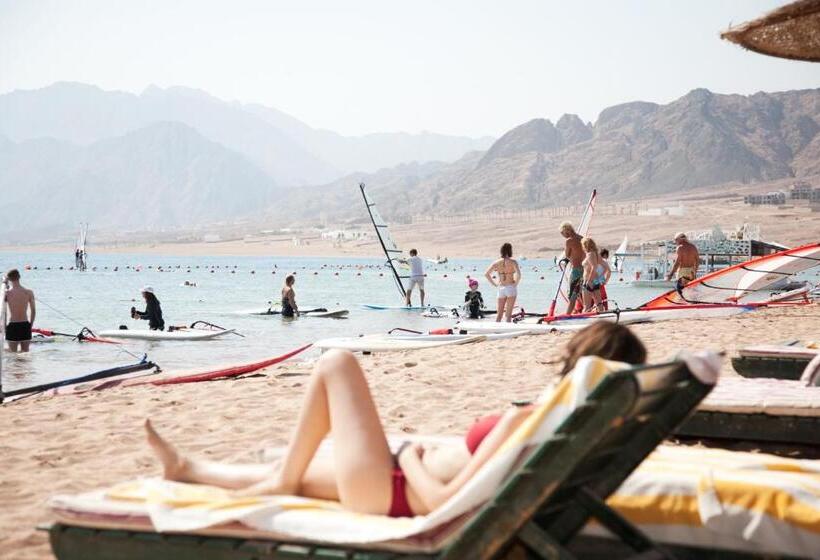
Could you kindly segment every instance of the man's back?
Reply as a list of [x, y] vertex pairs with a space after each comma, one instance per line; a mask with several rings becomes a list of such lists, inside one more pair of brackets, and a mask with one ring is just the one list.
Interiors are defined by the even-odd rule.
[[6, 293], [6, 299], [9, 310], [8, 322], [21, 322], [30, 320], [27, 313], [29, 304], [33, 299], [33, 292], [18, 284], [10, 288]]
[[573, 236], [567, 239], [565, 249], [566, 256], [570, 260], [572, 268], [577, 268], [582, 266], [582, 262], [584, 258], [584, 252], [581, 245], [581, 235], [574, 234]]
[[407, 261], [410, 267], [410, 271], [411, 277], [424, 277], [423, 262], [421, 258], [417, 256], [412, 256], [407, 259]]

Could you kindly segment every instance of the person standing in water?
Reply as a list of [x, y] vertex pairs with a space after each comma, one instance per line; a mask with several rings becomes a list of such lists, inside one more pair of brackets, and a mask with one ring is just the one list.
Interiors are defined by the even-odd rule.
[[283, 317], [292, 318], [298, 315], [298, 307], [296, 303], [295, 294], [293, 287], [295, 280], [295, 276], [292, 273], [285, 278], [285, 284], [282, 289], [281, 294], [281, 314]]
[[687, 284], [695, 279], [698, 271], [700, 257], [697, 247], [693, 244], [689, 242], [685, 233], [681, 232], [676, 234], [674, 240], [677, 246], [675, 260], [673, 266], [667, 276], [667, 280], [671, 280], [677, 271], [677, 276], [676, 289], [680, 292]]
[[131, 309], [131, 315], [133, 319], [145, 320], [149, 321], [149, 328], [152, 330], [164, 330], [165, 325], [161, 308], [160, 303], [155, 294], [153, 288], [149, 286], [145, 286], [141, 291], [143, 297], [146, 303], [146, 307], [145, 311], [137, 311], [133, 306]]
[[[517, 261], [512, 258], [512, 244], [504, 243], [501, 247], [500, 252], [501, 258], [492, 263], [485, 272], [485, 276], [490, 284], [498, 288], [497, 311], [496, 322], [500, 322], [503, 317], [506, 322], [511, 322], [512, 313], [517, 296], [517, 287], [521, 279], [521, 272]], [[498, 277], [497, 283], [493, 277], [493, 272]]]
[[5, 337], [10, 352], [28, 352], [32, 334], [32, 326], [35, 320], [36, 312], [35, 299], [33, 291], [24, 287], [20, 283], [20, 272], [16, 269], [10, 269], [6, 275], [6, 279], [10, 285], [7, 290], [5, 304], [8, 308], [9, 322], [5, 327]]
[[572, 224], [568, 222], [564, 222], [560, 226], [559, 230], [561, 235], [566, 239], [565, 245], [564, 258], [565, 266], [570, 266], [568, 304], [566, 315], [572, 314], [575, 308], [576, 300], [581, 297], [583, 280], [584, 269], [582, 263], [585, 256], [581, 243], [582, 237], [576, 233]]
[[411, 307], [411, 297], [414, 286], [418, 286], [420, 294], [420, 306], [424, 307], [425, 296], [424, 283], [425, 276], [422, 259], [418, 255], [418, 251], [414, 248], [409, 251], [410, 258], [406, 259], [399, 259], [399, 262], [408, 264], [410, 268], [410, 275], [409, 286], [406, 291], [405, 305]]

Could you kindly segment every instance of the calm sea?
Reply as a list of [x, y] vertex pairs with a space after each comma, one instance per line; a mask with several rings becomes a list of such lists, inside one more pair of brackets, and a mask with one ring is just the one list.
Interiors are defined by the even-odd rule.
[[[130, 328], [147, 328], [147, 323], [130, 319], [130, 306], [143, 307], [140, 289], [145, 285], [152, 286], [161, 302], [166, 324], [180, 325], [202, 320], [236, 330], [243, 335], [198, 342], [159, 342], [131, 341], [121, 345], [77, 343], [67, 339], [35, 346], [27, 356], [4, 353], [3, 388], [13, 389], [82, 375], [111, 367], [133, 363], [144, 354], [166, 370], [242, 363], [271, 357], [321, 338], [385, 332], [396, 327], [420, 330], [449, 326], [453, 321], [423, 318], [419, 313], [397, 310], [375, 311], [361, 308], [362, 303], [393, 305], [402, 303], [389, 271], [378, 258], [179, 257], [135, 254], [91, 255], [87, 272], [72, 271], [73, 255], [0, 252], [0, 271], [15, 267], [21, 269], [23, 285], [34, 290], [38, 301], [36, 327], [74, 334], [84, 326], [96, 331], [126, 325]], [[490, 260], [456, 260], [444, 265], [427, 265], [426, 289], [429, 304], [453, 305], [463, 301], [467, 275], [478, 276], [487, 306], [495, 308], [495, 292], [481, 276]], [[269, 301], [277, 301], [286, 274], [295, 272], [297, 300], [302, 309], [317, 307], [350, 309], [348, 319], [324, 319], [305, 317], [290, 321], [277, 316], [251, 316], [241, 312], [267, 307]], [[519, 304], [528, 311], [546, 311], [558, 278], [552, 261], [530, 259], [522, 262], [523, 280], [519, 290]], [[650, 299], [658, 290], [634, 289], [613, 279], [609, 292], [622, 308]], [[315, 357], [318, 351], [308, 351], [302, 357]], [[196, 287], [184, 287], [184, 281], [195, 283]]]

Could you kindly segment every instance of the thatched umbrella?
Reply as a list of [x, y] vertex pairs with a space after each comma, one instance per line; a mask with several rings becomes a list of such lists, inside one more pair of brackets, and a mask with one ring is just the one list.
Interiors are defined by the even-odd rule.
[[760, 18], [729, 29], [721, 34], [722, 38], [738, 44], [750, 50], [772, 56], [796, 60], [820, 62], [820, 0], [799, 0], [775, 10]]

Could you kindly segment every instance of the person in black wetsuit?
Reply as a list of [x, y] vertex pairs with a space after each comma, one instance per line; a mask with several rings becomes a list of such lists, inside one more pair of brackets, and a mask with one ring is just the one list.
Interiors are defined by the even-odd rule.
[[281, 315], [284, 317], [291, 317], [298, 316], [298, 307], [295, 298], [295, 292], [293, 288], [295, 281], [295, 276], [291, 274], [285, 278], [285, 284], [282, 289], [281, 294]]
[[149, 328], [152, 330], [164, 330], [165, 325], [159, 300], [155, 296], [153, 288], [149, 286], [145, 286], [141, 292], [146, 302], [146, 307], [145, 311], [137, 311], [133, 306], [131, 310], [132, 318], [136, 319], [149, 320]]
[[470, 319], [480, 319], [484, 317], [483, 311], [484, 303], [481, 293], [478, 289], [479, 282], [471, 277], [468, 281], [469, 290], [465, 294], [465, 303]]

